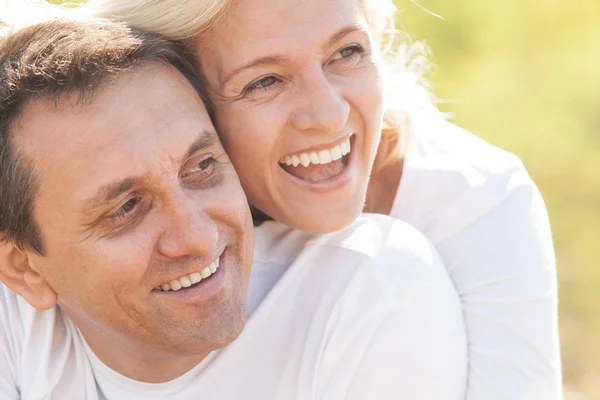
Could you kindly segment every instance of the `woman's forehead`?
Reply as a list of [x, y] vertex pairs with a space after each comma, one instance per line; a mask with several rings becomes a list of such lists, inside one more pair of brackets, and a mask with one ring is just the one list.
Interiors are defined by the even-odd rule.
[[292, 51], [319, 50], [330, 42], [332, 38], [342, 31], [352, 27], [358, 27], [368, 31], [369, 29], [358, 0], [235, 0], [227, 13], [210, 29], [196, 37], [195, 48], [200, 54], [201, 63], [206, 66], [202, 56], [208, 57], [210, 53], [218, 53], [221, 61], [228, 60], [253, 59], [259, 56]]
[[244, 39], [251, 41], [258, 36], [266, 38], [281, 37], [292, 32], [298, 32], [308, 36], [319, 34], [326, 35], [328, 31], [333, 32], [342, 27], [352, 23], [356, 24], [364, 21], [360, 0], [234, 0], [224, 17], [220, 19], [206, 32], [215, 39], [222, 41], [237, 39]]

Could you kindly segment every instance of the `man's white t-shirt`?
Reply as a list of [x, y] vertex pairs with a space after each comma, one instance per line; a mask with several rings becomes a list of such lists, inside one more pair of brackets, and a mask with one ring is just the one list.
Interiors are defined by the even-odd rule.
[[350, 227], [341, 231], [315, 237], [270, 221], [256, 230], [255, 271], [284, 271], [267, 293], [253, 284], [251, 291], [263, 293], [240, 337], [225, 349], [214, 352], [200, 364], [179, 378], [162, 384], [138, 383], [111, 370], [96, 357], [72, 322], [58, 307], [49, 311], [37, 311], [0, 284], [0, 396], [1, 400], [22, 399], [207, 399], [358, 400], [375, 399], [463, 400], [466, 392], [467, 366], [466, 339], [460, 301], [445, 268], [430, 243], [413, 228], [392, 218], [381, 216], [362, 216]]

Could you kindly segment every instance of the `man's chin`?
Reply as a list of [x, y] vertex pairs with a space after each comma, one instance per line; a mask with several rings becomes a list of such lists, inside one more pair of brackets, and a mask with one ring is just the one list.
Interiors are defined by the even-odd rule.
[[217, 350], [225, 347], [230, 344], [234, 341], [240, 336], [244, 329], [246, 320], [244, 319], [234, 326], [230, 326], [228, 330], [222, 332], [214, 343], [214, 347], [213, 350]]
[[182, 340], [181, 347], [184, 352], [202, 352], [207, 350], [212, 351], [220, 349], [227, 346], [239, 337], [245, 327], [247, 310], [245, 302], [244, 305], [229, 309], [225, 312], [221, 312], [219, 318], [211, 319], [204, 319], [201, 323], [197, 324], [192, 323], [190, 326], [195, 326], [192, 331], [187, 332], [189, 340]]

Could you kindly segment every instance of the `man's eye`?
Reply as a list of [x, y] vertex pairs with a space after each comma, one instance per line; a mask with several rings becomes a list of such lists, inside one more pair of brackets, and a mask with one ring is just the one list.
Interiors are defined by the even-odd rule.
[[181, 182], [187, 189], [200, 190], [207, 190], [219, 185], [223, 180], [222, 167], [229, 162], [221, 163], [220, 159], [221, 156], [212, 154], [203, 154], [188, 161], [182, 168], [180, 176]]
[[216, 166], [216, 160], [213, 156], [209, 156], [199, 161], [194, 163], [189, 169], [185, 170], [185, 173], [181, 176], [186, 182], [190, 183], [194, 182], [201, 183], [212, 176]]
[[205, 176], [210, 176], [212, 173], [214, 169], [214, 164], [215, 160], [213, 157], [209, 157], [194, 165], [194, 166], [190, 171], [190, 173], [199, 173]]
[[125, 217], [134, 211], [134, 210], [138, 204], [141, 200], [139, 197], [135, 197], [137, 198], [132, 198], [130, 199], [126, 202], [113, 214], [109, 217], [113, 220], [118, 220]]
[[245, 94], [246, 93], [250, 93], [256, 90], [265, 90], [277, 82], [277, 78], [273, 76], [265, 76], [254, 81], [244, 89]]

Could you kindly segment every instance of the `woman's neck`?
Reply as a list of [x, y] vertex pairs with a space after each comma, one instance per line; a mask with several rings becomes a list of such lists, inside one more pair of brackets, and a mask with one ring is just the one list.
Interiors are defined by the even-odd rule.
[[367, 192], [364, 212], [366, 212], [389, 215], [392, 209], [394, 202], [401, 180], [406, 152], [406, 146], [409, 129], [409, 121], [407, 116], [402, 113], [396, 114], [387, 114], [384, 120], [384, 127], [372, 170]]

